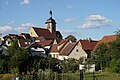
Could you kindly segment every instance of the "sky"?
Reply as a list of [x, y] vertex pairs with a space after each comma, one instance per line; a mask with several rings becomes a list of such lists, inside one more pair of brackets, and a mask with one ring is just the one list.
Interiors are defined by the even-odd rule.
[[49, 11], [52, 10], [52, 14], [54, 20], [55, 18], [57, 25], [57, 30], [59, 30], [63, 36], [64, 38], [69, 35], [73, 35], [78, 39], [82, 39], [91, 38], [94, 40], [100, 40], [104, 36], [116, 34], [114, 32], [118, 29], [120, 29], [120, 0], [0, 0], [0, 33], [4, 35], [12, 33], [17, 34], [19, 34], [23, 32], [28, 32], [31, 26], [43, 28], [46, 28], [45, 23], [45, 22], [49, 17]]

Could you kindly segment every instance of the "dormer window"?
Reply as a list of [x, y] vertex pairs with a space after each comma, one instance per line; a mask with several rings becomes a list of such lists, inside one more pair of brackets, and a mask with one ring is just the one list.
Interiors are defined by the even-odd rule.
[[30, 42], [27, 43], [30, 44]]
[[35, 42], [40, 42], [40, 40], [35, 40]]
[[25, 42], [26, 45], [29, 43]]

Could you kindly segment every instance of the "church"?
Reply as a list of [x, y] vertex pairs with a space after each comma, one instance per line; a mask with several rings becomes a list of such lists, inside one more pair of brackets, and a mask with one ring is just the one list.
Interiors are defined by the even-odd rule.
[[30, 36], [34, 38], [38, 38], [38, 37], [42, 40], [57, 40], [58, 42], [63, 38], [60, 32], [56, 30], [56, 22], [52, 17], [52, 12], [50, 9], [49, 15], [50, 15], [49, 19], [47, 19], [45, 23], [46, 27], [47, 28], [45, 28], [31, 27], [29, 31]]

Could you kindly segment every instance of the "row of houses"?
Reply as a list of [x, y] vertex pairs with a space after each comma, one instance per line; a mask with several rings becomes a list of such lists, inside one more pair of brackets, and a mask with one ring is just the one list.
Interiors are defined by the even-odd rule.
[[[51, 55], [52, 57], [57, 58], [61, 60], [65, 59], [72, 58], [78, 59], [82, 57], [86, 59], [87, 58], [91, 56], [91, 52], [92, 52], [94, 48], [97, 43], [97, 41], [94, 41], [90, 39], [88, 40], [81, 40], [74, 42], [71, 41], [67, 39], [61, 39], [54, 37], [54, 35], [53, 34], [49, 32], [49, 38], [45, 37], [43, 37], [45, 36], [37, 33], [37, 32], [41, 31], [41, 28], [31, 27], [30, 32], [29, 30], [30, 34], [32, 29], [32, 33], [34, 32], [39, 37], [34, 36], [34, 37], [32, 36], [28, 33], [22, 33], [18, 35], [16, 34], [9, 34], [5, 36], [2, 42], [4, 42], [4, 45], [7, 49], [7, 47], [11, 46], [11, 42], [15, 40], [18, 40], [18, 46], [29, 50], [29, 52], [33, 55], [31, 56], [40, 55], [45, 56], [47, 54]], [[37, 31], [36, 30], [37, 28]]]
[[22, 33], [18, 35], [19, 34], [9, 34], [4, 37], [5, 38], [0, 37], [0, 50], [4, 50], [3, 52], [6, 53], [5, 51], [10, 45], [11, 47], [11, 42], [15, 40], [18, 40], [18, 46], [23, 48], [28, 49], [28, 50], [32, 56], [38, 55], [36, 56], [42, 56], [47, 57], [47, 55], [50, 55], [55, 58], [62, 60], [70, 58], [78, 59], [82, 57], [82, 58], [86, 59], [91, 57], [93, 51], [95, 51], [99, 45], [103, 43], [112, 41], [116, 39], [116, 37], [115, 35], [109, 36], [105, 36], [99, 41], [95, 41], [91, 39], [81, 40], [79, 40], [75, 42], [69, 41], [71, 40], [63, 39], [62, 35], [59, 30], [58, 32], [56, 29], [56, 22], [52, 17], [52, 11], [50, 11], [50, 15], [49, 19], [46, 20], [45, 25], [46, 23], [46, 28], [32, 27], [32, 25], [28, 33]]
[[[2, 43], [3, 42], [6, 37], [8, 38], [5, 41], [3, 46], [1, 46], [5, 49], [3, 50], [7, 49], [7, 47], [11, 46], [11, 42], [17, 39], [18, 41], [18, 46], [29, 50], [29, 52], [33, 55], [31, 56], [40, 55], [45, 56], [49, 54], [50, 55], [55, 58], [57, 58], [61, 60], [65, 59], [72, 58], [78, 59], [82, 57], [85, 59], [90, 58], [93, 51], [95, 51], [100, 44], [110, 42], [114, 40], [116, 40], [117, 37], [114, 35], [108, 36], [104, 36], [101, 40], [97, 41], [94, 41], [90, 39], [82, 40], [81, 40], [74, 42], [71, 41], [66, 39], [58, 40], [57, 39], [57, 38], [50, 39], [46, 39], [42, 36], [38, 37], [33, 37], [29, 35], [31, 34], [27, 33], [21, 33], [20, 35], [14, 34], [10, 34], [4, 37], [4, 39], [2, 37], [1, 40], [1, 45]], [[34, 29], [36, 29], [35, 26]], [[31, 28], [33, 28], [32, 26]]]

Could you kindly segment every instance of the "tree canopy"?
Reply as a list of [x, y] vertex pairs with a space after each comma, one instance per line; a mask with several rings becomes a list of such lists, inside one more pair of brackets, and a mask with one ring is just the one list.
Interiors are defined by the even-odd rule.
[[109, 68], [113, 71], [119, 73], [120, 73], [120, 68], [118, 63], [120, 62], [120, 30], [116, 31], [116, 33], [117, 39], [113, 41], [108, 43], [104, 43], [100, 45], [99, 46], [97, 50], [95, 52], [95, 56], [96, 64], [100, 64], [98, 65], [102, 68], [101, 69]]
[[71, 35], [69, 35], [64, 39], [72, 40], [70, 41], [75, 42], [77, 40], [75, 36]]

